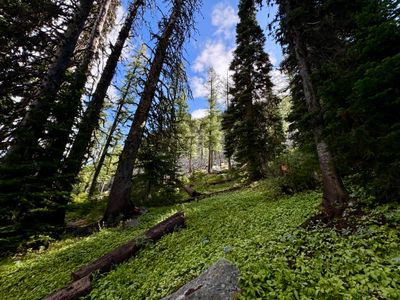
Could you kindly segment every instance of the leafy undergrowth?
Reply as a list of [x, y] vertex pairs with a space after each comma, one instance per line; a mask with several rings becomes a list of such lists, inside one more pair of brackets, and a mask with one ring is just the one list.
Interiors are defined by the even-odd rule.
[[[88, 238], [68, 240], [54, 244], [49, 250], [41, 254], [32, 254], [18, 261], [9, 261], [0, 266], [0, 295], [7, 295], [7, 299], [38, 299], [69, 281], [70, 272], [129, 239], [140, 234], [143, 229], [152, 225], [178, 210], [184, 209], [187, 219], [187, 228], [164, 237], [156, 244], [146, 249], [108, 274], [95, 276], [92, 292], [84, 299], [160, 299], [195, 277], [220, 258], [224, 257], [237, 265], [241, 271], [241, 299], [400, 299], [400, 268], [399, 231], [400, 211], [399, 207], [388, 208], [387, 206], [365, 214], [355, 232], [348, 232], [344, 229], [338, 232], [328, 228], [315, 228], [309, 231], [299, 229], [299, 225], [316, 212], [322, 195], [316, 192], [305, 192], [290, 196], [281, 196], [271, 182], [263, 182], [249, 189], [220, 195], [197, 202], [156, 209], [141, 217], [140, 228], [132, 230], [104, 230]], [[384, 225], [380, 222], [382, 214], [386, 216]]]
[[248, 178], [236, 171], [229, 171], [225, 170], [217, 173], [208, 174], [204, 172], [200, 171], [195, 172], [191, 177], [189, 182], [193, 187], [197, 191], [203, 193], [211, 193], [218, 192], [226, 190], [237, 187], [243, 186]]

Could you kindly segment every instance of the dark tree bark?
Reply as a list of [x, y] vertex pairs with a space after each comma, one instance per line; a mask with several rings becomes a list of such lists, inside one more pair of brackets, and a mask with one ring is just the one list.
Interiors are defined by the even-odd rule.
[[50, 66], [46, 76], [43, 81], [35, 97], [31, 102], [30, 108], [25, 115], [15, 134], [15, 139], [5, 158], [6, 163], [12, 162], [17, 163], [31, 160], [38, 146], [38, 140], [42, 135], [53, 104], [56, 98], [57, 93], [59, 90], [66, 70], [69, 65], [77, 44], [78, 39], [84, 27], [85, 22], [93, 5], [94, 0], [81, 0], [78, 9], [70, 23], [58, 48], [53, 62]]
[[200, 193], [193, 189], [194, 188], [190, 185], [183, 185], [182, 187], [185, 192], [191, 197], [193, 198], [194, 197], [200, 196], [203, 194], [201, 193]]
[[[324, 124], [321, 108], [321, 104], [316, 95], [314, 86], [311, 78], [311, 74], [307, 54], [306, 45], [302, 40], [300, 34], [295, 26], [292, 25], [289, 30], [293, 44], [299, 72], [302, 82], [304, 95], [307, 103], [307, 109], [313, 115], [312, 127], [318, 158], [323, 180], [323, 205], [325, 213], [328, 217], [332, 218], [341, 216], [348, 202], [349, 197], [344, 187], [340, 176], [337, 174], [329, 147], [322, 135]], [[282, 2], [287, 13], [291, 10], [290, 2], [287, 0]]]
[[211, 143], [209, 143], [208, 152], [209, 152], [208, 155], [208, 166], [207, 171], [208, 169], [208, 174], [211, 174], [212, 170], [213, 162], [213, 150], [211, 148]]
[[[106, 254], [95, 261], [80, 269], [72, 273], [72, 277], [74, 280], [78, 280], [87, 276], [98, 270], [102, 273], [107, 272], [113, 268], [116, 265], [128, 259], [137, 253], [145, 244], [141, 240], [134, 239]], [[184, 226], [185, 220], [183, 212], [178, 212], [165, 220], [157, 224], [145, 232], [145, 237], [148, 241], [155, 242], [159, 240], [163, 236], [169, 233], [171, 233], [178, 228]]]
[[123, 107], [126, 102], [126, 98], [128, 95], [130, 87], [132, 82], [130, 81], [129, 81], [126, 89], [119, 102], [114, 120], [109, 130], [106, 141], [103, 147], [102, 152], [96, 166], [95, 171], [93, 176], [88, 194], [90, 198], [93, 194], [94, 194], [98, 176], [99, 176], [100, 172], [105, 160], [107, 153], [109, 147], [111, 143], [113, 138], [113, 134], [115, 131], [120, 121], [120, 117], [122, 113]]
[[91, 291], [91, 277], [93, 272], [98, 271], [102, 273], [108, 272], [117, 265], [125, 261], [133, 256], [146, 245], [143, 241], [152, 242], [156, 242], [165, 235], [171, 233], [185, 225], [185, 218], [183, 212], [179, 212], [157, 224], [145, 232], [144, 237], [146, 239], [141, 238], [132, 240], [124, 244], [77, 271], [76, 271], [71, 274], [73, 282], [67, 286], [59, 290], [44, 298], [46, 300], [74, 300], [86, 295]]
[[82, 163], [90, 145], [91, 137], [94, 130], [98, 127], [100, 114], [103, 107], [107, 91], [110, 85], [125, 43], [128, 38], [134, 20], [140, 7], [144, 5], [144, 0], [136, 0], [130, 5], [128, 14], [120, 31], [116, 42], [112, 49], [111, 53], [107, 60], [106, 65], [102, 73], [100, 80], [79, 126], [79, 130], [71, 148], [71, 150], [62, 169], [63, 180], [60, 185], [62, 190], [67, 194], [72, 190], [72, 186], [81, 168]]
[[106, 222], [111, 222], [121, 214], [124, 214], [132, 209], [132, 205], [130, 199], [132, 184], [132, 175], [135, 162], [141, 142], [144, 130], [161, 72], [169, 43], [172, 35], [175, 29], [177, 20], [181, 12], [181, 0], [176, 1], [176, 2], [168, 22], [158, 42], [157, 46], [140, 101], [134, 116], [134, 119], [129, 132], [122, 151], [113, 184], [111, 189], [108, 204], [103, 219]]
[[42, 300], [74, 300], [78, 299], [83, 296], [88, 294], [92, 288], [91, 284], [91, 280], [89, 276], [87, 276], [73, 282], [69, 285], [62, 289], [61, 289], [46, 297]]
[[[60, 166], [67, 145], [69, 141], [69, 137], [75, 120], [79, 113], [81, 105], [81, 100], [88, 77], [89, 73], [89, 69], [98, 51], [99, 46], [103, 29], [106, 22], [112, 0], [105, 0], [101, 5], [100, 9], [85, 48], [82, 59], [74, 75], [73, 81], [67, 92], [68, 94], [65, 100], [61, 105], [66, 108], [59, 113], [55, 115], [56, 121], [56, 126], [50, 130], [51, 140], [50, 146], [47, 148], [45, 158], [46, 162], [43, 166], [40, 172], [40, 177], [54, 178]], [[53, 182], [49, 179], [49, 183]]]

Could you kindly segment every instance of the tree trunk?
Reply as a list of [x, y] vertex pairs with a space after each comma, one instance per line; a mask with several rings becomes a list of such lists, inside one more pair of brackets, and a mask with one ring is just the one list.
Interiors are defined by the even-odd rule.
[[189, 170], [188, 171], [190, 175], [192, 172], [192, 153], [190, 149], [189, 158]]
[[106, 65], [101, 75], [100, 80], [79, 126], [79, 130], [73, 144], [69, 155], [64, 165], [62, 172], [64, 180], [61, 183], [61, 189], [68, 194], [72, 190], [72, 186], [81, 168], [82, 163], [90, 145], [91, 137], [94, 130], [98, 127], [100, 114], [103, 107], [105, 98], [113, 77], [125, 43], [128, 37], [134, 20], [137, 14], [138, 9], [144, 4], [143, 0], [136, 0], [130, 5], [128, 14], [120, 31], [116, 42], [112, 49], [111, 53], [107, 60]]
[[178, 212], [165, 220], [157, 224], [145, 232], [144, 237], [146, 239], [141, 238], [132, 240], [126, 243], [101, 257], [93, 262], [74, 272], [71, 275], [74, 281], [66, 287], [59, 290], [44, 298], [46, 300], [70, 300], [77, 299], [89, 293], [91, 289], [91, 277], [94, 271], [98, 271], [102, 273], [110, 271], [113, 267], [130, 258], [146, 245], [144, 241], [156, 242], [165, 235], [171, 233], [177, 229], [183, 227], [185, 223], [185, 218], [183, 212]]
[[177, 0], [172, 13], [162, 35], [159, 40], [139, 104], [136, 110], [133, 121], [122, 151], [119, 161], [114, 181], [110, 193], [108, 204], [104, 215], [103, 220], [107, 222], [112, 222], [119, 214], [123, 214], [131, 208], [130, 198], [132, 185], [132, 176], [134, 165], [141, 142], [143, 132], [154, 96], [166, 54], [170, 39], [175, 29], [177, 18], [179, 17], [181, 9], [181, 2]]
[[16, 137], [4, 160], [7, 164], [11, 162], [18, 163], [31, 160], [33, 155], [36, 151], [38, 146], [38, 140], [42, 135], [53, 104], [62, 82], [65, 72], [69, 65], [75, 49], [79, 37], [84, 27], [85, 22], [93, 5], [94, 0], [81, 0], [78, 9], [70, 23], [56, 52], [55, 58], [50, 66], [46, 76], [36, 94], [36, 96], [31, 103], [30, 107], [18, 128], [16, 133]]
[[123, 107], [126, 102], [132, 82], [133, 81], [129, 80], [126, 89], [119, 102], [114, 120], [111, 126], [104, 146], [98, 162], [96, 166], [88, 194], [89, 198], [94, 194], [98, 176], [99, 175], [107, 154], [108, 149], [112, 141], [113, 135], [117, 127], [120, 120], [120, 116], [122, 112]]
[[[72, 277], [74, 280], [78, 280], [87, 276], [98, 270], [102, 273], [107, 272], [114, 266], [128, 259], [134, 255], [145, 245], [141, 239], [134, 239], [108, 253], [84, 267], [72, 273]], [[178, 212], [165, 220], [157, 224], [144, 233], [145, 238], [153, 242], [157, 241], [164, 235], [172, 232], [178, 228], [184, 226], [185, 220], [183, 212]]]
[[208, 174], [211, 174], [212, 170], [212, 155], [213, 151], [211, 150], [211, 146], [209, 143], [208, 156]]
[[107, 19], [108, 12], [112, 1], [110, 0], [105, 0], [101, 5], [100, 10], [98, 14], [93, 28], [84, 51], [83, 57], [74, 75], [73, 81], [71, 85], [68, 89], [68, 100], [61, 104], [61, 105], [65, 106], [61, 113], [55, 116], [57, 125], [54, 129], [50, 131], [51, 136], [51, 143], [46, 152], [46, 165], [42, 168], [40, 177], [54, 178], [60, 166], [67, 145], [69, 141], [69, 137], [75, 120], [79, 113], [81, 105], [81, 100], [87, 80], [90, 66], [98, 50], [104, 25]]
[[46, 297], [42, 300], [76, 300], [88, 294], [92, 288], [91, 284], [91, 280], [89, 276], [87, 276], [73, 282], [65, 288], [61, 289]]
[[341, 216], [342, 213], [348, 202], [348, 195], [339, 176], [336, 171], [329, 148], [322, 135], [323, 127], [323, 117], [321, 111], [321, 105], [316, 96], [309, 69], [305, 47], [296, 28], [292, 27], [291, 29], [295, 53], [303, 86], [304, 95], [307, 103], [308, 111], [313, 114], [314, 118], [312, 127], [320, 167], [323, 179], [323, 205], [326, 215], [332, 218]]
[[183, 190], [191, 197], [193, 198], [194, 197], [200, 196], [203, 194], [193, 189], [192, 185], [182, 185]]

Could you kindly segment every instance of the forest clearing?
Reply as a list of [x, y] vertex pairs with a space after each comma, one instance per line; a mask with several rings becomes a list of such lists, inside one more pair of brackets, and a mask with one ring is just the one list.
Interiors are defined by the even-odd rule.
[[400, 88], [400, 5], [396, 0], [220, 0], [19, 0], [0, 3], [0, 299], [158, 299], [167, 300], [198, 299], [400, 299]]

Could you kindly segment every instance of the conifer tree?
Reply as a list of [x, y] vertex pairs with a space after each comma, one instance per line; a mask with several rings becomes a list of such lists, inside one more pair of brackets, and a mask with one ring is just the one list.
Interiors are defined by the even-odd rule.
[[217, 102], [219, 86], [219, 80], [217, 75], [214, 69], [210, 68], [208, 72], [208, 79], [207, 83], [209, 92], [208, 97], [208, 102], [209, 106], [208, 113], [207, 117], [205, 118], [206, 126], [206, 142], [208, 150], [208, 163], [207, 167], [208, 173], [211, 173], [214, 162], [213, 163], [215, 153], [218, 149], [220, 145], [221, 134], [220, 129], [220, 120], [218, 119], [219, 113], [217, 109]]
[[[308, 120], [315, 144], [323, 180], [323, 202], [325, 214], [330, 218], [341, 216], [348, 202], [348, 194], [336, 169], [331, 150], [326, 138], [323, 134], [323, 132], [327, 125], [325, 119], [324, 112], [324, 108], [321, 98], [318, 94], [318, 86], [313, 78], [313, 71], [320, 69], [326, 55], [333, 51], [336, 52], [336, 47], [329, 47], [336, 40], [331, 30], [326, 31], [322, 31], [323, 26], [320, 26], [321, 17], [318, 11], [319, 6], [312, 1], [301, 2], [292, 0], [282, 0], [278, 2], [279, 4], [279, 14], [281, 25], [280, 40], [288, 56], [286, 64], [293, 77], [300, 80], [295, 83], [295, 90], [300, 98], [304, 99], [308, 113]], [[330, 44], [326, 45], [322, 42], [328, 35], [332, 40], [327, 39]], [[317, 24], [317, 30], [315, 28], [313, 24]], [[326, 53], [322, 53], [325, 49]]]
[[181, 52], [186, 37], [193, 25], [193, 17], [199, 3], [197, 0], [188, 1], [178, 0], [174, 0], [171, 12], [169, 19], [165, 19], [160, 23], [161, 31], [154, 54], [141, 97], [135, 113], [134, 119], [123, 148], [114, 180], [110, 193], [108, 204], [103, 219], [106, 222], [114, 222], [121, 214], [126, 216], [130, 214], [133, 205], [130, 200], [132, 187], [132, 175], [136, 158], [140, 147], [145, 127], [161, 75], [162, 71], [168, 74], [168, 70], [176, 71], [176, 64], [180, 65], [182, 61]]
[[103, 146], [103, 148], [95, 169], [90, 187], [88, 193], [90, 198], [94, 194], [97, 181], [97, 178], [99, 175], [107, 154], [112, 141], [116, 130], [118, 126], [123, 120], [124, 115], [126, 116], [126, 106], [129, 102], [133, 102], [137, 93], [136, 89], [139, 84], [140, 79], [144, 72], [145, 65], [144, 58], [146, 48], [143, 44], [138, 53], [133, 60], [128, 66], [127, 74], [126, 75], [124, 84], [122, 88], [122, 93], [120, 98], [118, 102], [115, 114], [114, 119], [109, 129], [106, 140]]
[[[96, 89], [79, 125], [79, 129], [71, 148], [70, 152], [62, 168], [62, 177], [59, 183], [59, 187], [68, 197], [74, 183], [80, 170], [86, 154], [91, 143], [91, 138], [94, 131], [99, 125], [99, 118], [105, 102], [107, 91], [110, 85], [123, 49], [131, 31], [132, 26], [139, 10], [146, 4], [144, 0], [133, 0], [130, 4], [124, 23], [120, 30], [116, 41], [108, 58]], [[60, 201], [65, 203], [66, 199], [60, 199]]]
[[279, 138], [274, 141], [267, 135], [274, 134], [282, 136], [281, 133], [268, 129], [268, 127], [280, 127], [273, 124], [280, 121], [275, 112], [279, 101], [272, 93], [272, 85], [269, 75], [272, 67], [268, 56], [264, 51], [265, 37], [256, 19], [256, 9], [254, 0], [240, 0], [239, 5], [239, 22], [236, 29], [236, 38], [237, 46], [234, 52], [234, 58], [230, 67], [233, 72], [233, 79], [234, 85], [230, 90], [232, 98], [223, 120], [223, 126], [225, 133], [225, 152], [228, 158], [233, 155], [240, 164], [247, 165], [250, 179], [255, 180], [266, 175], [268, 162], [273, 156], [277, 152], [275, 148], [280, 146]]

